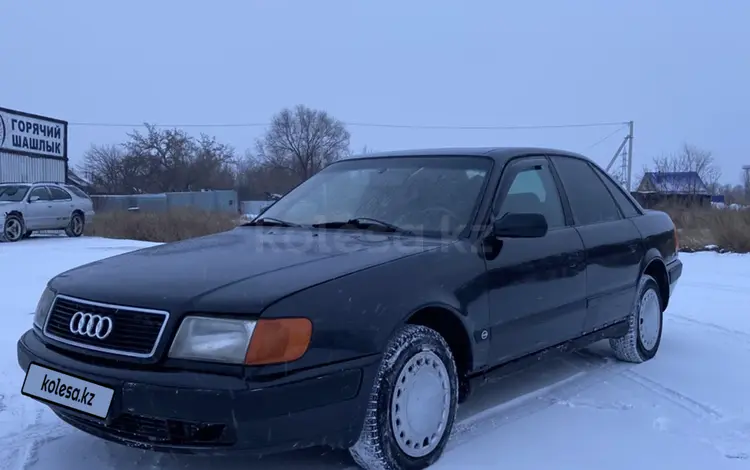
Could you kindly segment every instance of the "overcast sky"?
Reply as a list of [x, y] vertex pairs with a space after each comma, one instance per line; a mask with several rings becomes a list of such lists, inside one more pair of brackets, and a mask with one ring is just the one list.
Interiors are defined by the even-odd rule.
[[[656, 155], [676, 150], [684, 141], [712, 151], [722, 168], [725, 182], [738, 182], [741, 165], [750, 163], [750, 0], [523, 0], [222, 0], [206, 1], [184, 0], [5, 0], [0, 13], [0, 106], [61, 118], [71, 122], [69, 156], [75, 164], [90, 145], [122, 142], [128, 128], [81, 126], [72, 123], [162, 123], [166, 124], [263, 123], [282, 107], [301, 104], [324, 109], [345, 122], [418, 125], [499, 126], [635, 121], [635, 170]], [[598, 145], [590, 147], [619, 127], [499, 131], [398, 129], [351, 126], [352, 147], [385, 150], [418, 147], [506, 145], [552, 146], [584, 152], [605, 165], [625, 135], [624, 129]], [[188, 128], [213, 134], [244, 152], [264, 128]]]

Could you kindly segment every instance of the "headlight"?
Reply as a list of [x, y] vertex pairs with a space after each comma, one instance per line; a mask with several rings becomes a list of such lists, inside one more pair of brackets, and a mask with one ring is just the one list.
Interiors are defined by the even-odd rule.
[[302, 318], [248, 320], [228, 319], [198, 316], [189, 316], [184, 319], [177, 332], [169, 352], [171, 358], [251, 365], [259, 365], [290, 362], [301, 358], [309, 347], [313, 325], [309, 320]]
[[54, 302], [56, 294], [55, 292], [46, 287], [41, 296], [37, 304], [33, 319], [33, 325], [39, 329], [43, 329], [45, 323]]
[[193, 316], [184, 318], [170, 349], [169, 356], [175, 358], [201, 360], [240, 364], [244, 363], [248, 348], [256, 325], [256, 321], [247, 321]]

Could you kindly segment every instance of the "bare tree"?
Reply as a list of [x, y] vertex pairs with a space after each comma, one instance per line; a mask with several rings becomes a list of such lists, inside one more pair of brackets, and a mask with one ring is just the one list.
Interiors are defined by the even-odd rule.
[[[711, 152], [689, 144], [684, 144], [679, 152], [654, 158], [652, 168], [646, 170], [663, 173], [696, 172], [709, 191], [717, 190], [718, 186], [718, 182], [721, 176], [721, 170], [715, 162]], [[697, 183], [686, 178], [685, 183], [688, 187], [680, 188], [681, 191], [689, 193], [698, 191]]]
[[146, 124], [146, 132], [134, 131], [128, 135], [129, 139], [122, 145], [92, 146], [84, 157], [83, 172], [98, 189], [110, 193], [150, 193], [170, 191], [187, 191], [205, 189], [228, 189], [234, 187], [236, 158], [233, 148], [217, 141], [214, 137], [202, 135], [197, 139], [178, 129], [162, 129]]
[[187, 187], [198, 189], [229, 189], [234, 186], [238, 161], [233, 147], [219, 142], [215, 138], [202, 133], [194, 144], [194, 156], [187, 173]]
[[93, 145], [84, 153], [83, 160], [83, 164], [79, 166], [79, 171], [97, 188], [101, 191], [108, 193], [116, 193], [124, 191], [122, 184], [123, 180], [123, 160], [125, 155], [122, 148], [117, 145]]
[[245, 156], [238, 164], [236, 183], [236, 187], [240, 198], [244, 200], [262, 200], [266, 199], [268, 193], [277, 194], [283, 194], [287, 192], [300, 182], [299, 178], [294, 173], [287, 169], [276, 166], [262, 160], [248, 151]]
[[299, 104], [293, 109], [284, 109], [274, 116], [270, 127], [264, 137], [258, 140], [256, 145], [258, 158], [276, 168], [287, 170], [296, 176], [299, 181], [304, 181], [329, 164], [347, 155], [349, 151], [350, 134], [341, 121], [335, 119], [324, 111], [311, 109]]
[[193, 139], [184, 131], [179, 129], [170, 129], [162, 130], [152, 125], [146, 124], [146, 133], [135, 130], [128, 134], [129, 140], [123, 145], [129, 155], [131, 165], [138, 166], [141, 171], [142, 181], [141, 186], [148, 192], [173, 191], [188, 190], [189, 168], [193, 161], [195, 148]]

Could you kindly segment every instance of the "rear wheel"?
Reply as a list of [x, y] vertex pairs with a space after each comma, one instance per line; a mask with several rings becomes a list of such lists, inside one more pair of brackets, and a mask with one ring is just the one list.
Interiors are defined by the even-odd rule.
[[83, 233], [85, 224], [83, 215], [79, 213], [74, 213], [72, 216], [68, 226], [65, 230], [66, 235], [70, 237], [80, 237]]
[[11, 242], [16, 242], [22, 239], [25, 233], [25, 227], [23, 219], [20, 216], [14, 215], [7, 216], [3, 225], [2, 237], [4, 241]]
[[610, 344], [617, 358], [626, 362], [639, 363], [649, 360], [655, 356], [659, 348], [662, 334], [663, 318], [663, 302], [661, 298], [659, 286], [653, 277], [644, 274], [640, 280], [635, 303], [629, 319], [629, 329], [627, 334], [623, 337], [610, 340]]
[[387, 348], [372, 390], [363, 429], [359, 439], [350, 450], [356, 463], [366, 470], [413, 470], [425, 468], [437, 461], [444, 449], [454, 424], [458, 395], [458, 374], [451, 350], [441, 335], [430, 328], [414, 325], [406, 325], [394, 335]]

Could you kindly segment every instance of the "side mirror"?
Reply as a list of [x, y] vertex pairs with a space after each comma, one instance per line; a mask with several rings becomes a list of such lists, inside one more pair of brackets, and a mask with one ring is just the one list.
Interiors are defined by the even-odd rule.
[[545, 218], [542, 214], [536, 213], [508, 213], [493, 223], [492, 231], [492, 235], [499, 238], [539, 238], [543, 237], [547, 234], [548, 226]]
[[35, 202], [41, 199], [40, 198], [39, 196], [30, 196], [29, 201], [30, 202]]

